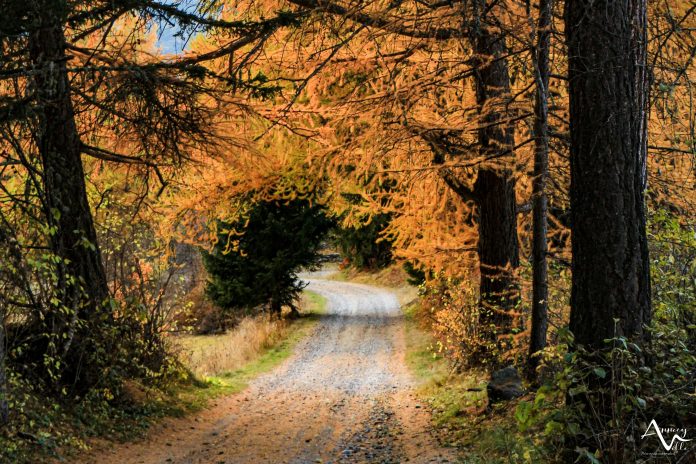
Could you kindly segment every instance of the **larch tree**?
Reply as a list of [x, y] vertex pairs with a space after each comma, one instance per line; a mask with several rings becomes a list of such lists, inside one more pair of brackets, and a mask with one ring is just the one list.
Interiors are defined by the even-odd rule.
[[[444, 89], [456, 88], [465, 78], [472, 80], [475, 89], [473, 101], [458, 101], [452, 106], [475, 111], [476, 142], [469, 143], [470, 127], [436, 127], [419, 124], [417, 116], [410, 113], [413, 103], [406, 101], [409, 90], [398, 83], [383, 84], [384, 88], [393, 86], [392, 100], [387, 107], [378, 99], [376, 104], [387, 108], [379, 118], [401, 125], [406, 138], [416, 136], [424, 146], [431, 150], [430, 162], [419, 169], [431, 169], [439, 173], [443, 181], [462, 202], [470, 204], [477, 210], [474, 216], [478, 231], [477, 251], [480, 272], [481, 322], [494, 333], [510, 333], [520, 297], [516, 271], [519, 265], [515, 163], [515, 144], [514, 121], [516, 117], [511, 90], [508, 62], [510, 52], [501, 19], [506, 6], [480, 0], [462, 4], [382, 4], [375, 2], [359, 7], [349, 2], [319, 2], [312, 0], [290, 0], [296, 4], [320, 14], [348, 19], [362, 28], [379, 31], [378, 42], [385, 36], [393, 37], [393, 44], [404, 43], [404, 49], [384, 51], [384, 56], [395, 57], [401, 55], [405, 61], [420, 49], [442, 56], [442, 70], [426, 72], [421, 78], [424, 82], [429, 72], [433, 72], [431, 83], [420, 83], [422, 90], [436, 94], [438, 84]], [[476, 172], [472, 182], [452, 167], [452, 165], [467, 165]], [[397, 73], [408, 73], [410, 69], [394, 66], [392, 80]], [[434, 106], [442, 115], [451, 111], [447, 108]], [[458, 46], [460, 51], [459, 57], [450, 55]], [[441, 77], [450, 73], [451, 82]]]
[[646, 2], [641, 0], [627, 0], [616, 2], [592, 2], [580, 0], [567, 0], [566, 5], [566, 30], [569, 60], [570, 119], [571, 147], [571, 205], [573, 268], [573, 281], [570, 328], [577, 343], [594, 350], [605, 347], [604, 340], [623, 335], [639, 344], [647, 338], [644, 328], [650, 322], [651, 306], [645, 206], [647, 138], [648, 81], [646, 59]]
[[550, 70], [549, 61], [554, 0], [540, 0], [536, 32], [536, 43], [532, 53], [535, 84], [534, 126], [533, 131], [535, 140], [532, 201], [533, 205], [532, 270], [532, 299], [528, 370], [533, 373], [539, 363], [538, 352], [545, 348], [548, 328], [548, 244], [547, 240], [548, 226], [548, 214], [547, 181], [549, 174], [549, 124], [548, 117]]
[[108, 287], [86, 191], [85, 178], [81, 158], [83, 147], [76, 123], [71, 91], [64, 28], [69, 16], [68, 3], [38, 0], [30, 4], [27, 19], [29, 65], [34, 72], [29, 85], [34, 90], [33, 101], [36, 113], [36, 147], [42, 167], [43, 213], [49, 227], [55, 231], [50, 236], [50, 250], [62, 260], [57, 285], [61, 290], [59, 298], [66, 307], [75, 309], [79, 317], [92, 316], [101, 311], [108, 296]]
[[510, 101], [510, 79], [506, 56], [508, 52], [504, 32], [495, 26], [494, 9], [484, 1], [475, 2], [475, 12], [471, 20], [472, 49], [475, 59], [473, 63], [477, 102], [481, 116], [478, 139], [480, 156], [498, 160], [500, 166], [492, 168], [484, 165], [479, 169], [473, 191], [478, 209], [479, 256], [481, 280], [480, 289], [482, 302], [486, 303], [484, 310], [482, 322], [493, 322], [498, 330], [507, 333], [512, 327], [512, 319], [509, 314], [519, 302], [519, 289], [515, 273], [519, 263], [519, 249], [517, 231], [517, 207], [514, 172], [515, 152], [514, 126], [508, 121], [510, 116], [506, 108]]
[[[48, 265], [54, 274], [39, 283], [37, 273], [19, 267], [0, 269], [2, 281], [12, 282], [12, 288], [2, 294], [2, 304], [25, 314], [37, 333], [33, 350], [44, 351], [51, 364], [48, 368], [49, 375], [56, 384], [69, 384], [79, 389], [99, 381], [100, 374], [94, 358], [99, 351], [94, 343], [101, 343], [99, 329], [110, 326], [111, 312], [109, 283], [103, 265], [87, 189], [83, 158], [124, 165], [138, 172], [147, 185], [151, 175], [165, 186], [164, 169], [173, 169], [196, 151], [212, 152], [225, 141], [214, 128], [215, 113], [205, 102], [213, 97], [228, 110], [236, 106], [235, 94], [265, 92], [265, 82], [241, 78], [238, 73], [250, 62], [256, 46], [261, 46], [280, 27], [297, 24], [297, 16], [281, 11], [269, 19], [226, 21], [219, 18], [223, 2], [201, 2], [194, 5], [151, 1], [110, 1], [33, 0], [4, 2], [0, 28], [0, 152], [3, 208], [0, 213], [6, 239], [2, 247], [20, 244], [20, 259], [30, 263], [35, 250], [46, 250], [52, 257]], [[205, 32], [223, 37], [217, 48], [179, 57], [162, 57], [152, 50], [150, 30], [158, 24], [177, 24], [182, 35]], [[43, 300], [36, 297], [37, 285], [50, 282], [49, 297]], [[224, 73], [205, 65], [227, 57]], [[29, 222], [43, 227], [26, 227]]]
[[3, 309], [0, 313], [0, 426], [6, 423], [8, 419], [9, 412], [7, 379], [6, 362], [5, 337], [5, 313]]

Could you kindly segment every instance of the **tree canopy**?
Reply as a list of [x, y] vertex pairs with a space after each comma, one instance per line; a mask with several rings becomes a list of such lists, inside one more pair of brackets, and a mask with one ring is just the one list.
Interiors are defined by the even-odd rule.
[[[207, 282], [207, 297], [232, 314], [267, 305], [274, 314], [294, 303], [301, 289], [296, 272], [315, 263], [319, 245], [334, 221], [340, 221], [339, 246], [358, 267], [403, 263], [420, 284], [420, 303], [439, 349], [458, 367], [495, 368], [512, 363], [524, 368], [531, 387], [549, 379], [550, 372], [562, 372], [562, 399], [579, 423], [590, 424], [572, 448], [624, 463], [637, 453], [638, 440], [624, 440], [622, 429], [636, 437], [641, 415], [664, 409], [677, 418], [674, 402], [694, 399], [674, 392], [694, 391], [694, 257], [696, 122], [693, 100], [696, 47], [696, 5], [678, 0], [403, 1], [361, 0], [92, 0], [4, 0], [0, 9], [0, 423], [25, 424], [18, 397], [53, 398], [60, 405], [110, 404], [130, 379], [154, 387], [178, 370], [167, 345], [201, 280]], [[163, 53], [158, 40], [169, 29], [185, 44], [175, 53]], [[203, 248], [205, 269], [182, 250]], [[660, 356], [669, 343], [680, 353], [667, 361]]]

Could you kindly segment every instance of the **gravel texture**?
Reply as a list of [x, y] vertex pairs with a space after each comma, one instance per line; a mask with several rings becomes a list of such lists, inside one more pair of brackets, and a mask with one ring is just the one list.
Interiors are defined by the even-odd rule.
[[218, 400], [214, 406], [192, 417], [170, 419], [155, 427], [146, 439], [138, 443], [98, 449], [77, 461], [103, 464], [116, 463], [336, 463], [454, 463], [451, 450], [441, 447], [431, 433], [430, 413], [418, 403], [413, 393], [414, 383], [404, 363], [404, 335], [402, 315], [395, 295], [391, 291], [371, 286], [320, 279], [321, 273], [305, 276], [309, 283], [308, 288], [328, 299], [327, 311], [307, 338], [299, 343], [293, 355], [279, 368], [255, 380], [246, 391]]

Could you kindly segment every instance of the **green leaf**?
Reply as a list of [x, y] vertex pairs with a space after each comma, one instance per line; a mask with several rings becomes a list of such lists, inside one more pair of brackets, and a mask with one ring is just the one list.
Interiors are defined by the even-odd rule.
[[518, 427], [523, 433], [529, 426], [531, 421], [532, 409], [532, 404], [525, 401], [521, 401], [518, 405], [515, 411], [515, 418], [517, 422]]
[[585, 448], [576, 448], [576, 452], [581, 456], [586, 458], [587, 459], [593, 464], [601, 464], [601, 462], [597, 458], [595, 454], [589, 451]]
[[603, 379], [606, 378], [606, 373], [605, 369], [601, 368], [602, 367], [598, 367], [593, 369], [594, 374]]

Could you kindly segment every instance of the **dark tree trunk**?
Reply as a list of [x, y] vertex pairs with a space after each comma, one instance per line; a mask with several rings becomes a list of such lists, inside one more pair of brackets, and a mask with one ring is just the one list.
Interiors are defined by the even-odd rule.
[[7, 421], [9, 411], [7, 397], [7, 384], [6, 365], [5, 360], [6, 356], [5, 343], [5, 318], [4, 311], [2, 311], [2, 307], [0, 307], [0, 426], [4, 425]]
[[535, 144], [533, 191], [533, 236], [532, 259], [533, 270], [532, 287], [532, 309], [530, 341], [528, 363], [528, 371], [533, 378], [540, 359], [533, 355], [546, 347], [548, 322], [548, 277], [547, 254], [548, 249], [547, 238], [547, 214], [548, 204], [546, 192], [546, 182], [548, 175], [548, 159], [549, 149], [548, 116], [549, 56], [553, 0], [540, 0], [537, 33], [536, 54], [535, 52], [536, 92], [534, 130]]
[[[569, 64], [571, 186], [570, 193], [572, 243], [572, 282], [570, 327], [576, 343], [588, 348], [587, 363], [606, 362], [602, 354], [611, 348], [604, 340], [619, 336], [625, 337], [639, 345], [647, 340], [646, 326], [651, 318], [650, 283], [644, 195], [646, 176], [648, 82], [646, 72], [646, 0], [566, 0], [565, 25]], [[575, 438], [568, 448], [602, 449], [606, 463], [620, 463], [634, 460], [627, 453], [626, 429], [631, 425], [623, 423], [620, 405], [612, 395], [621, 381], [621, 369], [615, 369], [603, 378], [590, 375], [587, 380], [588, 393], [567, 397], [570, 404], [576, 403], [593, 413], [595, 434], [586, 438]]]
[[571, 184], [570, 191], [573, 264], [570, 328], [577, 343], [592, 349], [605, 347], [604, 340], [616, 336], [625, 336], [639, 343], [646, 337], [643, 327], [651, 321], [649, 268], [644, 197], [646, 182], [647, 133], [646, 128], [648, 85], [646, 75], [646, 0], [567, 0], [565, 16], [569, 63], [570, 118], [571, 144]]
[[49, 225], [56, 228], [50, 239], [51, 250], [64, 261], [64, 277], [71, 276], [77, 279], [85, 295], [73, 286], [63, 282], [65, 299], [63, 305], [76, 308], [84, 304], [83, 297], [88, 297], [88, 310], [96, 310], [108, 296], [107, 282], [96, 237], [96, 233], [87, 197], [81, 155], [81, 142], [76, 128], [66, 65], [65, 42], [59, 6], [50, 6], [61, 2], [48, 2], [41, 14], [39, 28], [30, 35], [30, 53], [33, 64], [38, 71], [34, 80], [40, 112], [37, 139], [43, 170], [43, 184], [45, 200], [45, 214]]
[[485, 325], [495, 324], [498, 333], [507, 333], [512, 326], [513, 320], [510, 313], [519, 301], [519, 291], [515, 270], [519, 265], [516, 210], [515, 181], [512, 170], [514, 163], [514, 134], [512, 124], [506, 121], [508, 117], [506, 107], [509, 102], [510, 85], [507, 61], [503, 57], [506, 50], [504, 40], [500, 35], [490, 33], [484, 26], [474, 32], [473, 42], [475, 55], [480, 57], [474, 74], [477, 100], [481, 116], [479, 134], [480, 154], [490, 160], [479, 171], [474, 190], [479, 209], [479, 254], [481, 281], [482, 321]]
[[36, 138], [42, 166], [44, 213], [51, 231], [49, 245], [54, 254], [59, 257], [57, 295], [62, 305], [70, 309], [71, 315], [66, 315], [64, 311], [53, 311], [49, 327], [58, 341], [48, 354], [70, 359], [75, 362], [63, 362], [68, 378], [62, 379], [75, 384], [96, 381], [86, 364], [92, 348], [83, 338], [94, 326], [88, 328], [83, 322], [100, 321], [106, 315], [103, 304], [108, 297], [108, 287], [86, 191], [81, 155], [81, 143], [76, 126], [66, 65], [65, 40], [62, 26], [67, 9], [64, 2], [49, 1], [41, 2], [36, 12], [37, 27], [29, 36], [29, 48], [31, 60], [36, 71], [34, 82], [39, 117]]
[[270, 302], [271, 316], [273, 317], [280, 318], [282, 314], [282, 305], [278, 299], [274, 298], [272, 298]]
[[489, 169], [480, 169], [475, 186], [479, 209], [479, 242], [478, 249], [481, 279], [480, 284], [481, 301], [486, 311], [485, 321], [495, 324], [499, 331], [506, 332], [512, 327], [513, 320], [510, 313], [519, 300], [519, 292], [515, 270], [519, 265], [516, 220], [516, 204], [514, 200], [514, 181], [508, 173]]

